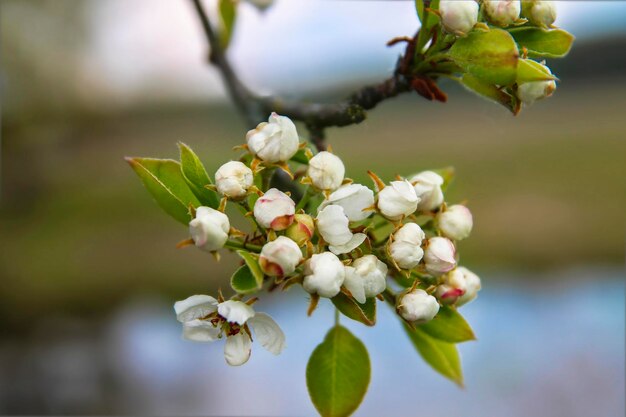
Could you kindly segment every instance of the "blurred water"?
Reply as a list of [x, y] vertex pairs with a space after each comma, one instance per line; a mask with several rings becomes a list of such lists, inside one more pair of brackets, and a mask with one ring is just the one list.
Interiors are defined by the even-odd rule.
[[[461, 345], [467, 389], [460, 389], [439, 376], [418, 358], [390, 309], [379, 303], [378, 324], [372, 329], [344, 318], [342, 322], [367, 344], [372, 362], [372, 380], [367, 397], [356, 415], [365, 416], [520, 416], [615, 417], [624, 415], [624, 284], [622, 271], [590, 269], [547, 274], [530, 285], [521, 280], [510, 280], [498, 285], [499, 273], [486, 278], [478, 301], [463, 307], [463, 313], [476, 331], [479, 341]], [[76, 413], [170, 415], [316, 415], [307, 395], [304, 377], [307, 358], [332, 324], [333, 309], [324, 301], [311, 319], [306, 319], [307, 295], [296, 288], [278, 302], [276, 295], [266, 297], [255, 306], [273, 315], [288, 336], [288, 349], [277, 358], [254, 345], [250, 363], [235, 369], [224, 364], [221, 340], [210, 345], [183, 342], [169, 301], [158, 298], [135, 300], [120, 308], [103, 323], [64, 318], [42, 319], [41, 327], [27, 339], [1, 341], [0, 350], [0, 414]]]

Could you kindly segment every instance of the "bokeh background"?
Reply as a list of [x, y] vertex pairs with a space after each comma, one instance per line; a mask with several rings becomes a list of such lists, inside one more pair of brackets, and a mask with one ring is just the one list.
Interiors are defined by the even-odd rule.
[[[199, 251], [174, 249], [187, 231], [160, 211], [123, 160], [123, 156], [176, 157], [177, 140], [193, 146], [211, 172], [233, 155], [230, 148], [243, 142], [246, 126], [225, 95], [218, 73], [206, 63], [207, 47], [190, 2], [183, 0], [4, 0], [0, 5], [2, 84], [2, 135], [0, 227], [0, 414], [315, 415], [303, 380], [306, 360], [332, 323], [332, 308], [325, 302], [312, 318], [306, 319], [307, 295], [297, 288], [280, 298], [263, 298], [259, 307], [273, 315], [287, 334], [288, 348], [279, 358], [255, 348], [250, 363], [235, 370], [224, 363], [221, 344], [208, 345], [183, 342], [171, 308], [175, 300], [225, 287], [236, 264], [229, 255], [219, 263]], [[451, 100], [444, 105], [409, 95], [383, 103], [361, 125], [328, 131], [329, 142], [346, 163], [349, 177], [366, 182], [365, 170], [373, 169], [383, 177], [454, 165], [458, 173], [448, 200], [467, 200], [476, 221], [472, 238], [461, 243], [462, 262], [484, 278], [480, 299], [462, 309], [480, 339], [460, 346], [468, 386], [462, 391], [432, 371], [416, 355], [391, 312], [381, 306], [376, 328], [342, 320], [369, 347], [374, 374], [369, 392], [357, 415], [484, 416], [624, 416], [624, 231], [626, 160], [625, 94], [626, 2], [560, 1], [558, 24], [579, 37], [568, 59], [548, 62], [562, 80], [555, 96], [515, 116], [444, 81]], [[391, 37], [413, 34], [418, 23], [411, 1], [279, 1], [263, 14], [244, 2], [229, 55], [244, 82], [259, 92], [313, 100], [331, 100], [388, 75], [401, 50], [384, 46]]]

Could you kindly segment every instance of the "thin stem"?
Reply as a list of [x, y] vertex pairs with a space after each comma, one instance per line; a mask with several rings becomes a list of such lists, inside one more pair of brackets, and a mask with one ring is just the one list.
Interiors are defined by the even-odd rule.
[[230, 248], [233, 249], [244, 249], [252, 251], [258, 253], [260, 253], [262, 248], [261, 246], [244, 242], [239, 241], [231, 239], [230, 239], [225, 243], [224, 247]]
[[334, 318], [335, 326], [338, 326], [340, 323], [340, 314], [338, 309], [336, 307], [335, 309]]

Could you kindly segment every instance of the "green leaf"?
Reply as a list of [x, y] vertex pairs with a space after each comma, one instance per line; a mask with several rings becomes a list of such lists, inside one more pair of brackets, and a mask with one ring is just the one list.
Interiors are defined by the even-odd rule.
[[449, 53], [452, 60], [466, 72], [487, 83], [504, 86], [513, 84], [516, 80], [519, 54], [515, 41], [509, 33], [500, 29], [493, 28], [486, 32], [480, 31], [473, 31], [467, 37], [457, 39], [450, 49]]
[[368, 326], [374, 326], [376, 322], [376, 298], [368, 298], [364, 304], [360, 304], [355, 299], [341, 292], [331, 299], [332, 302], [339, 311], [346, 316], [352, 319], [360, 322]]
[[459, 343], [471, 340], [475, 340], [475, 336], [472, 329], [466, 321], [455, 309], [445, 306], [443, 306], [433, 320], [417, 327], [430, 336], [449, 343]]
[[247, 265], [243, 265], [239, 268], [238, 268], [231, 278], [231, 287], [237, 292], [243, 294], [247, 294], [256, 292], [260, 289], [256, 279]]
[[219, 205], [219, 198], [216, 192], [205, 187], [205, 186], [213, 183], [207, 173], [205, 168], [200, 160], [190, 147], [180, 141], [178, 144], [180, 150], [181, 168], [182, 174], [190, 189], [202, 204], [212, 208], [217, 209]]
[[322, 417], [343, 417], [351, 415], [358, 407], [365, 395], [368, 387], [371, 375], [370, 363], [368, 353], [363, 343], [342, 326], [336, 325], [327, 334], [323, 342], [315, 348], [307, 364], [306, 377], [308, 391], [314, 405]]
[[549, 72], [546, 67], [535, 61], [528, 59], [520, 59], [519, 61], [518, 68], [517, 83], [520, 84], [527, 82], [542, 81], [556, 80], [556, 77]]
[[481, 80], [470, 74], [467, 73], [463, 75], [461, 83], [471, 91], [490, 100], [494, 101], [506, 107], [513, 112], [514, 109], [512, 96], [507, 93], [497, 86]]
[[[435, 26], [439, 20], [439, 18], [436, 14], [425, 11], [425, 7], [424, 0], [416, 0], [415, 4], [419, 20], [422, 22], [422, 27], [428, 32]], [[439, 0], [434, 0], [429, 2], [428, 8], [435, 10], [437, 10], [439, 6]]]
[[520, 48], [525, 47], [528, 51], [528, 56], [536, 58], [560, 58], [566, 56], [570, 50], [575, 38], [573, 35], [561, 29], [554, 29], [550, 30], [537, 27], [532, 27], [526, 26], [508, 30], [518, 44]]
[[306, 155], [306, 150], [304, 149], [299, 149], [291, 158], [290, 160], [298, 163], [308, 165], [309, 161], [308, 157]]
[[219, 11], [222, 23], [221, 27], [221, 31], [220, 42], [223, 49], [227, 48], [230, 42], [232, 35], [236, 18], [236, 12], [237, 12], [235, 0], [219, 0]]
[[162, 209], [178, 221], [186, 225], [189, 223], [192, 218], [189, 210], [189, 206], [198, 207], [200, 203], [190, 189], [182, 174], [180, 164], [176, 161], [168, 159], [164, 159], [142, 158], [136, 157], [134, 158], [126, 158], [126, 160], [141, 179], [144, 185]]
[[414, 346], [422, 357], [433, 369], [460, 386], [463, 386], [463, 378], [459, 354], [455, 345], [453, 344], [441, 341], [430, 336], [418, 327], [414, 330], [404, 323], [404, 328], [408, 335]]
[[256, 289], [260, 289], [262, 287], [264, 276], [264, 274], [259, 265], [258, 260], [258, 255], [249, 252], [244, 250], [237, 250], [237, 254], [243, 259], [250, 272], [255, 280], [256, 284]]

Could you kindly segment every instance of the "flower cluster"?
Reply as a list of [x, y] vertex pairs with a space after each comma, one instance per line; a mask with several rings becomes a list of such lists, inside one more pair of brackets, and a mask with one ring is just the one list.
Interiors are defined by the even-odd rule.
[[[425, 171], [385, 183], [374, 172], [367, 172], [374, 183], [372, 188], [345, 177], [345, 168], [341, 159], [329, 150], [314, 153], [300, 142], [294, 123], [288, 118], [273, 113], [268, 120], [247, 133], [245, 145], [237, 147], [246, 151], [239, 160], [227, 162], [216, 171], [214, 183], [206, 187], [222, 196], [218, 207], [199, 206], [189, 224], [190, 243], [212, 254], [224, 247], [237, 250], [245, 261], [230, 282], [236, 293], [230, 300], [203, 295], [195, 295], [175, 304], [177, 319], [183, 323], [183, 336], [189, 340], [207, 342], [226, 337], [225, 358], [230, 365], [241, 365], [249, 359], [253, 337], [272, 353], [279, 354], [285, 346], [284, 335], [276, 323], [266, 314], [256, 313], [251, 306], [258, 298], [243, 299], [264, 289], [287, 288], [298, 284], [311, 296], [309, 315], [313, 312], [320, 298], [329, 298], [343, 314], [346, 308], [364, 309], [367, 304], [382, 300], [389, 302], [409, 327], [433, 320], [441, 306], [460, 306], [476, 298], [481, 281], [474, 273], [458, 265], [457, 243], [470, 235], [473, 225], [472, 213], [462, 204], [447, 205], [444, 192], [452, 174], [451, 170]], [[275, 171], [281, 169], [305, 187], [298, 197], [269, 185]], [[234, 229], [225, 211], [228, 204], [238, 206], [252, 224], [249, 233]]]

